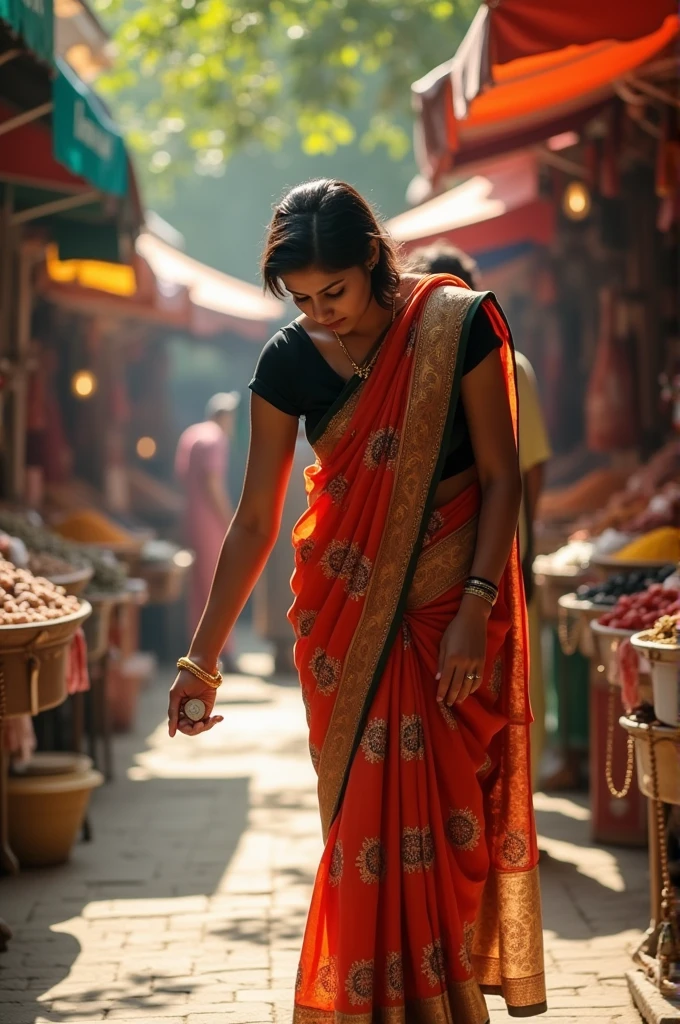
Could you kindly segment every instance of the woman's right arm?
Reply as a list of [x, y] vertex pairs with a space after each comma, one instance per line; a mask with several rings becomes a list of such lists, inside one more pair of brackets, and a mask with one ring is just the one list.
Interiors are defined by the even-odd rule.
[[[190, 646], [189, 657], [208, 672], [214, 673], [224, 645], [264, 566], [277, 538], [297, 438], [298, 422], [296, 418], [281, 412], [254, 393], [251, 399], [251, 436], [247, 467], [241, 499], [222, 546], [209, 598], [201, 620]], [[211, 716], [216, 692], [183, 669], [178, 675], [171, 690], [168, 715], [170, 736], [178, 730], [192, 736], [208, 729], [222, 719], [209, 717], [195, 724], [180, 716], [180, 709], [187, 699], [198, 697], [206, 703], [206, 716]]]

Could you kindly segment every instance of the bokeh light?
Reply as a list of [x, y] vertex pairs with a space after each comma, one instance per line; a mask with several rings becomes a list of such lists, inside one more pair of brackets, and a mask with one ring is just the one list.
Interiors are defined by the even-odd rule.
[[590, 193], [587, 187], [583, 182], [577, 181], [573, 181], [567, 187], [564, 194], [563, 203], [564, 212], [569, 219], [576, 221], [584, 220], [589, 216], [592, 204]]
[[71, 382], [71, 389], [73, 394], [80, 399], [90, 399], [96, 392], [98, 384], [96, 376], [90, 370], [79, 370], [73, 376]]
[[136, 451], [139, 458], [146, 460], [152, 459], [155, 455], [157, 451], [157, 443], [152, 437], [145, 436], [138, 439], [136, 446]]

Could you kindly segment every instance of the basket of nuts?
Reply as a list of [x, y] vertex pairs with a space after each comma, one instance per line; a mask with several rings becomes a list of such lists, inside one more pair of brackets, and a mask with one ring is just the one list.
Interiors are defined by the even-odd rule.
[[28, 570], [18, 569], [11, 563], [0, 559], [0, 715], [3, 703], [6, 716], [22, 714], [35, 715], [39, 712], [58, 705], [65, 699], [69, 648], [75, 634], [90, 613], [90, 605], [66, 594], [64, 588], [56, 586], [45, 578], [33, 576]]

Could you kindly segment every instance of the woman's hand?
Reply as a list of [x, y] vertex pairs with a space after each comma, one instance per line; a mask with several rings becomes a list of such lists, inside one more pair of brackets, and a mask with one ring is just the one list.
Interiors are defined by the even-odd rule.
[[[168, 729], [170, 737], [174, 737], [177, 731], [189, 736], [193, 736], [210, 730], [215, 725], [223, 721], [223, 716], [211, 716], [217, 695], [215, 689], [197, 678], [191, 673], [183, 668], [178, 674], [170, 690], [168, 714]], [[206, 709], [205, 717], [200, 721], [194, 722], [183, 714], [183, 708], [187, 701], [195, 698], [199, 699], [204, 702]]]
[[491, 608], [480, 599], [468, 596], [464, 598], [459, 611], [444, 633], [440, 647], [437, 696], [437, 701], [448, 705], [459, 704], [482, 685], [486, 654], [488, 619]]

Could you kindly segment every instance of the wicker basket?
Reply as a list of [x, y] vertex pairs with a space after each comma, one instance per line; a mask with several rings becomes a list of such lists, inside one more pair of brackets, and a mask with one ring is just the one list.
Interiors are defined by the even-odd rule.
[[578, 650], [586, 658], [594, 657], [596, 653], [595, 641], [591, 629], [591, 624], [607, 610], [601, 605], [597, 605], [590, 601], [579, 599], [575, 593], [570, 593], [559, 597], [558, 602], [558, 634], [561, 646], [564, 654], [571, 655]]
[[77, 596], [81, 594], [92, 578], [94, 574], [94, 569], [89, 566], [79, 569], [74, 569], [71, 573], [47, 577], [54, 585], [63, 587], [68, 595]]
[[175, 565], [173, 562], [163, 563], [140, 562], [135, 566], [134, 574], [146, 582], [148, 589], [148, 604], [168, 604], [173, 603], [180, 599], [183, 594], [188, 568]]
[[114, 607], [125, 600], [125, 591], [118, 594], [95, 594], [87, 595], [92, 607], [92, 613], [84, 626], [88, 658], [93, 660], [103, 657], [108, 648], [112, 615]]
[[608, 556], [602, 555], [592, 557], [590, 564], [591, 571], [601, 580], [606, 580], [614, 576], [639, 571], [657, 572], [671, 563], [673, 559], [657, 560], [637, 560], [623, 561], [617, 560], [615, 556]]
[[542, 617], [547, 622], [554, 623], [559, 621], [559, 601], [561, 597], [572, 593], [590, 578], [583, 569], [574, 569], [571, 573], [550, 573], [545, 571], [537, 572], [535, 578], [535, 582], [539, 597]]
[[26, 713], [34, 716], [40, 712], [56, 706], [63, 702], [67, 695], [67, 673], [69, 648], [74, 635], [91, 613], [91, 607], [88, 602], [82, 602], [79, 610], [66, 617], [39, 624], [0, 626], [0, 667], [4, 680], [7, 717]]
[[629, 639], [634, 635], [634, 631], [625, 630], [601, 625], [598, 621], [593, 621], [590, 627], [592, 632], [595, 648], [595, 657], [600, 665], [604, 667], [604, 674], [606, 681], [616, 685], [620, 685], [617, 655], [619, 646], [623, 640]]
[[625, 717], [620, 719], [621, 726], [635, 738], [638, 785], [644, 796], [654, 798], [653, 779], [650, 748], [650, 739], [654, 737], [659, 787], [659, 798], [665, 803], [680, 805], [680, 729], [665, 726], [657, 724], [650, 725], [638, 723], [630, 718]]

